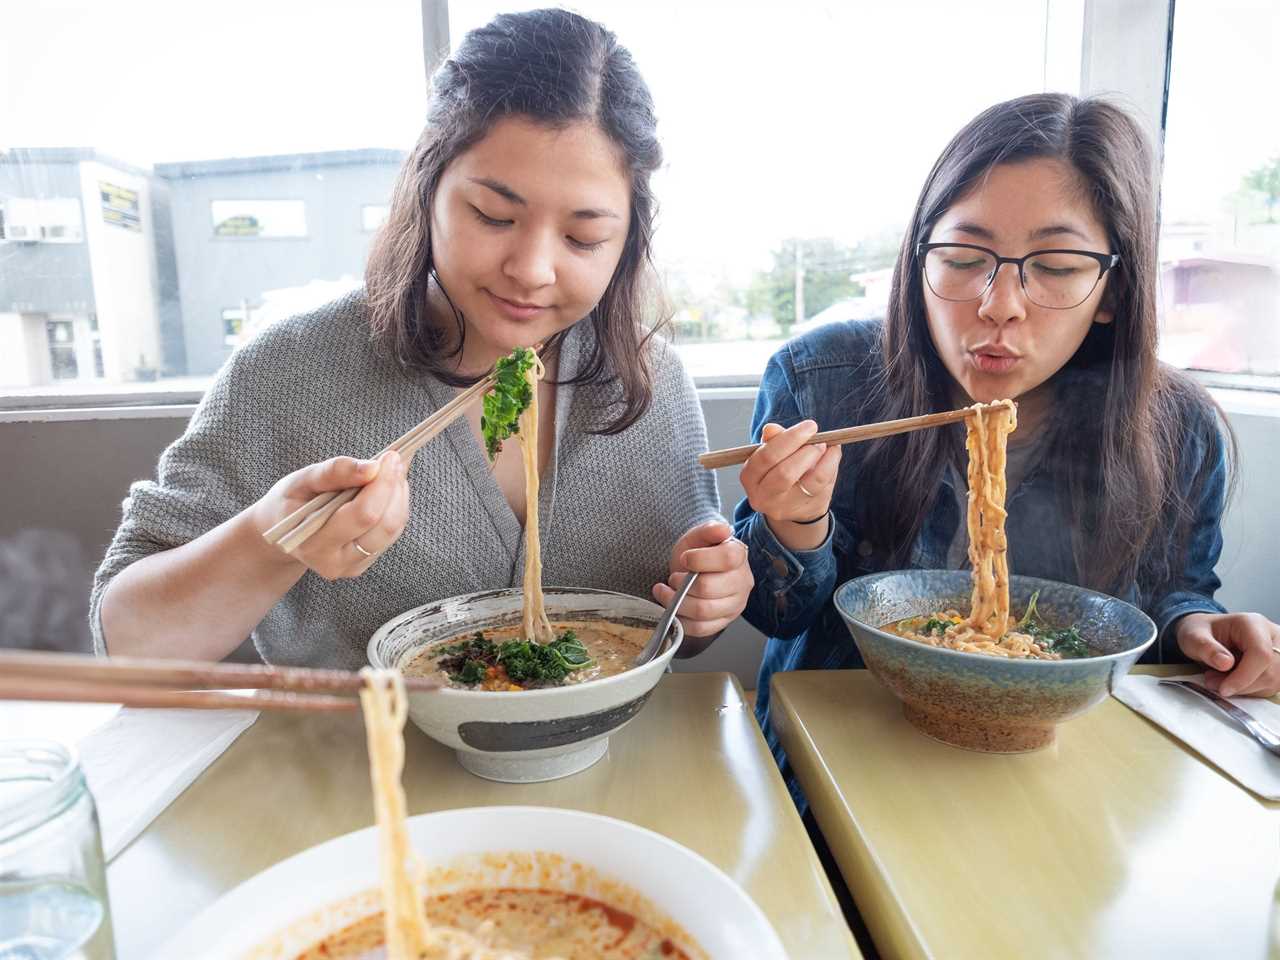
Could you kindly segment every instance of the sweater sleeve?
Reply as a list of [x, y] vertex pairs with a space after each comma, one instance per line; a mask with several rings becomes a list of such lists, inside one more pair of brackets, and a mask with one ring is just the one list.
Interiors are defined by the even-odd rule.
[[[837, 573], [834, 543], [843, 534], [836, 516], [832, 513], [827, 539], [812, 551], [791, 551], [779, 542], [764, 517], [753, 510], [745, 497], [737, 506], [734, 517], [736, 535], [746, 544], [755, 584], [744, 612], [744, 618], [769, 636], [786, 639], [798, 636], [817, 618], [834, 589]], [[758, 443], [765, 423], [775, 422], [788, 427], [804, 419], [786, 346], [770, 359], [761, 381], [752, 422], [752, 439]]]
[[90, 623], [95, 653], [105, 656], [106, 648], [101, 623], [101, 602], [107, 586], [124, 569], [142, 558], [183, 545], [221, 524], [260, 498], [280, 476], [273, 452], [280, 440], [279, 405], [262, 401], [277, 377], [267, 349], [255, 341], [234, 354], [208, 389], [184, 431], [161, 455], [155, 478], [133, 482], [123, 503], [123, 517], [95, 574], [90, 597]]

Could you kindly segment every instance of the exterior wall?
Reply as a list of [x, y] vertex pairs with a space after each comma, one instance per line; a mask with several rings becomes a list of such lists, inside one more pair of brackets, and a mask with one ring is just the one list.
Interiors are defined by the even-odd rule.
[[[223, 328], [222, 311], [248, 304], [251, 309], [262, 305], [264, 292], [304, 286], [313, 282], [360, 281], [372, 233], [362, 229], [361, 207], [387, 204], [399, 166], [399, 158], [341, 164], [309, 165], [300, 157], [292, 168], [271, 170], [246, 160], [242, 171], [228, 172], [216, 169], [215, 164], [163, 165], [156, 169], [169, 183], [180, 290], [181, 312], [189, 375], [213, 374], [231, 353]], [[295, 238], [215, 236], [211, 203], [230, 200], [300, 200], [305, 204], [306, 236]], [[206, 173], [201, 166], [215, 167]]]
[[[151, 213], [149, 178], [92, 160], [81, 164], [80, 174], [95, 304], [102, 344], [105, 378], [114, 381], [136, 380], [138, 367], [158, 369], [161, 359], [159, 319], [156, 307], [156, 283], [154, 267], [154, 231]], [[126, 227], [107, 222], [101, 192], [105, 184], [136, 193], [136, 222]], [[92, 376], [92, 367], [81, 367], [81, 377]]]

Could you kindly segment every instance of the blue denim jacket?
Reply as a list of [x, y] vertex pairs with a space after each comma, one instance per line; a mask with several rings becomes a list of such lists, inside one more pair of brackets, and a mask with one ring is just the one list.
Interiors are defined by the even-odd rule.
[[[757, 687], [756, 715], [799, 803], [805, 805], [769, 723], [769, 681], [774, 671], [862, 667], [860, 656], [831, 601], [836, 586], [850, 579], [880, 570], [883, 561], [857, 528], [854, 509], [862, 482], [860, 468], [866, 445], [846, 445], [832, 501], [832, 521], [826, 541], [812, 551], [789, 551], [745, 499], [735, 508], [735, 535], [747, 544], [755, 585], [743, 616], [768, 636]], [[878, 321], [831, 324], [789, 342], [771, 358], [761, 381], [751, 431], [757, 442], [764, 423], [775, 422], [788, 426], [810, 417], [825, 429], [861, 423], [871, 382], [879, 374]], [[1218, 441], [1211, 450], [1203, 424], [1188, 424], [1179, 476], [1192, 478], [1206, 456], [1216, 460], [1202, 491], [1181, 574], [1157, 595], [1143, 596], [1134, 581], [1118, 595], [1148, 612], [1160, 630], [1159, 639], [1142, 658], [1147, 662], [1184, 661], [1168, 628], [1180, 616], [1193, 612], [1225, 612], [1212, 596], [1221, 583], [1214, 573], [1222, 543], [1220, 527], [1226, 480], [1224, 445]], [[1019, 485], [1008, 492], [1006, 529], [1013, 573], [1068, 582], [1080, 582], [1072, 544], [1073, 512], [1050, 471], [1032, 466]], [[943, 494], [935, 498], [911, 552], [911, 568], [945, 568], [948, 549], [963, 519], [946, 471]]]

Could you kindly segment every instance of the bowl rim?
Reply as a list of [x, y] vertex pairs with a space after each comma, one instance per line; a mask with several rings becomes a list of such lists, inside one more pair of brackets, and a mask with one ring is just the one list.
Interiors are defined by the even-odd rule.
[[1137, 613], [1150, 629], [1146, 640], [1137, 645], [1118, 652], [1094, 656], [1056, 660], [1033, 658], [1008, 658], [956, 650], [922, 643], [889, 632], [848, 615], [838, 604], [839, 597], [855, 585], [905, 574], [963, 574], [969, 572], [962, 569], [919, 568], [883, 571], [852, 578], [839, 585], [832, 594], [832, 605], [844, 620], [852, 620], [878, 637], [900, 644], [909, 644], [912, 650], [922, 649], [965, 659], [971, 662], [1008, 664], [1013, 669], [1045, 669], [1045, 665], [1053, 665], [1048, 669], [1058, 669], [1063, 666], [1103, 663], [1132, 657], [1136, 660], [1158, 637], [1158, 629], [1151, 617], [1132, 603], [1102, 592], [1060, 581], [1037, 577], [1015, 574], [1010, 575], [1010, 586], [1015, 580], [1027, 584], [1041, 584], [1068, 587], [1078, 592], [1110, 602], [1122, 604]]
[[[597, 691], [608, 686], [634, 681], [639, 674], [659, 664], [665, 668], [684, 641], [683, 624], [677, 618], [673, 623], [666, 646], [647, 663], [631, 667], [617, 674], [573, 684], [516, 691], [498, 691], [472, 690], [443, 686], [428, 693], [433, 700], [484, 700], [491, 703], [494, 693], [501, 694], [502, 702], [514, 701], [527, 702], [532, 700], [574, 695], [576, 691], [586, 689]], [[366, 646], [366, 656], [371, 666], [400, 668], [405, 659], [404, 655], [393, 665], [378, 655], [376, 644], [403, 621], [426, 607], [483, 596], [504, 594], [521, 595], [522, 587], [509, 587], [484, 590], [428, 602], [400, 613], [379, 627], [370, 638]], [[655, 601], [625, 593], [595, 588], [543, 585], [544, 596], [553, 592], [565, 594], [613, 596], [648, 603], [661, 614], [662, 608]], [[424, 647], [413, 647], [414, 652], [420, 652]]]

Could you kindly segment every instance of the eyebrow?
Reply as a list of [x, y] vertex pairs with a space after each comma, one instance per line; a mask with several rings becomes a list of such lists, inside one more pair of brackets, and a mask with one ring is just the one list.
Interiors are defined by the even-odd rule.
[[[499, 181], [489, 178], [474, 177], [468, 178], [470, 182], [487, 188], [507, 200], [520, 206], [528, 206], [527, 201], [508, 186]], [[572, 216], [576, 219], [587, 220], [605, 218], [622, 219], [617, 213], [607, 208], [586, 208], [573, 211]]]
[[[1032, 241], [1039, 241], [1055, 235], [1065, 234], [1073, 236], [1086, 242], [1091, 242], [1091, 238], [1080, 230], [1067, 224], [1058, 223], [1045, 226], [1033, 231], [1027, 238]], [[962, 221], [947, 228], [992, 242], [996, 236], [991, 230], [976, 223], [968, 221]]]

